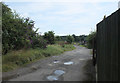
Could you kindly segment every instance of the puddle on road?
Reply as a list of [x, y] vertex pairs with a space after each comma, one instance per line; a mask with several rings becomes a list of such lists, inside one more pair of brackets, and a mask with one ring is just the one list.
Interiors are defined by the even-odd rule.
[[53, 63], [59, 63], [61, 61], [56, 60], [55, 59]]
[[66, 72], [62, 70], [56, 70], [54, 73], [55, 75], [60, 76]]
[[65, 62], [64, 65], [72, 65], [74, 63], [71, 61], [69, 62]]
[[55, 70], [53, 74], [54, 75], [47, 76], [47, 80], [52, 81], [56, 81], [60, 78], [58, 77], [62, 75], [66, 72], [62, 70]]
[[55, 81], [58, 80], [58, 76], [51, 76], [53, 75], [47, 77], [47, 79], [51, 81]]
[[86, 60], [81, 58], [80, 58], [79, 60]]

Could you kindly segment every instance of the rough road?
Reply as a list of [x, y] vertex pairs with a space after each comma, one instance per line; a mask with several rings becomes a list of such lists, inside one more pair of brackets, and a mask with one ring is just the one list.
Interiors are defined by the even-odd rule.
[[4, 76], [8, 74], [10, 75], [12, 74], [14, 75], [7, 78], [12, 78], [8, 80], [11, 81], [55, 81], [53, 80], [58, 81], [56, 80], [61, 81], [87, 81], [85, 80], [93, 81], [95, 78], [95, 71], [94, 67], [92, 67], [91, 59], [90, 50], [84, 47], [75, 46], [76, 48], [75, 50], [66, 52], [58, 56], [54, 56], [44, 59], [38, 61], [28, 65], [27, 66], [13, 71], [8, 73], [3, 73], [3, 77]]

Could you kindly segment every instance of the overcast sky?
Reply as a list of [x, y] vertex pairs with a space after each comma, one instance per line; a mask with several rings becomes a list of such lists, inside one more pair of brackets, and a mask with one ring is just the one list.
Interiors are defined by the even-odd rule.
[[25, 17], [29, 17], [33, 20], [35, 21], [35, 27], [39, 28], [39, 31], [37, 32], [41, 32], [43, 34], [45, 34], [43, 33], [51, 30], [54, 31], [56, 35], [66, 35], [70, 34], [70, 35], [74, 34], [79, 35], [85, 34], [87, 35], [91, 32], [89, 31], [95, 30], [96, 26], [96, 24], [100, 22], [103, 18], [105, 14], [107, 16], [114, 12], [118, 9], [118, 0], [40, 0], [34, 1], [36, 0], [31, 0], [27, 1], [27, 0], [22, 1], [6, 0], [5, 3], [11, 8], [15, 10], [20, 15]]

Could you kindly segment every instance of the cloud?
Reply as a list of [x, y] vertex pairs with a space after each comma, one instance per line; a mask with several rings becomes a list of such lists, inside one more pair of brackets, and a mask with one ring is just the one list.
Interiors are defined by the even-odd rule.
[[[31, 2], [10, 2], [6, 3], [8, 4], [10, 8], [15, 9], [18, 13], [22, 15], [22, 16], [29, 17], [35, 21], [35, 27], [37, 27], [41, 29], [38, 31], [43, 33], [47, 31], [51, 30], [55, 31], [56, 34], [63, 34], [61, 35], [73, 34], [73, 33], [78, 35], [83, 34], [89, 34], [89, 33], [91, 30], [91, 28], [96, 28], [96, 24], [102, 20], [104, 15], [108, 15], [115, 11], [117, 8], [117, 3], [115, 2], [102, 2], [102, 1], [98, 3], [94, 3], [88, 2], [84, 3], [80, 2], [76, 2], [70, 3], [72, 2], [67, 2], [67, 3], [62, 0], [61, 1], [60, 3], [55, 1], [56, 2], [33, 2], [35, 3]], [[76, 1], [78, 0], [74, 0], [75, 2]], [[69, 0], [72, 1], [73, 1], [73, 0]], [[92, 0], [94, 1], [96, 0]]]

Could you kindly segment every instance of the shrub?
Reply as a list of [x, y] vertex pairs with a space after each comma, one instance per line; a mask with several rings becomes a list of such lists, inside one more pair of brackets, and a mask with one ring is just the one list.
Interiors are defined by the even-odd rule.
[[32, 41], [32, 48], [46, 48], [47, 42], [47, 41], [40, 36], [36, 37], [34, 37]]
[[67, 41], [70, 45], [74, 40], [73, 36], [68, 35], [67, 37]]
[[39, 37], [39, 36], [37, 32], [38, 29], [34, 30], [32, 29], [36, 28], [34, 26], [34, 21], [29, 18], [20, 17], [16, 12], [12, 12], [12, 11], [8, 6], [3, 3], [2, 4], [2, 53], [3, 55], [7, 53], [11, 50], [18, 50], [23, 48], [27, 49], [32, 47], [35, 48], [37, 47], [44, 48], [46, 47], [46, 41], [42, 39], [44, 38]]
[[44, 37], [45, 40], [47, 40], [48, 44], [54, 44], [55, 43], [55, 39], [54, 34], [56, 34], [52, 31], [47, 31], [49, 32], [45, 32], [43, 37]]
[[87, 47], [91, 49], [92, 47], [93, 49], [93, 39], [95, 38], [96, 34], [95, 30], [94, 32], [91, 32], [87, 37]]

